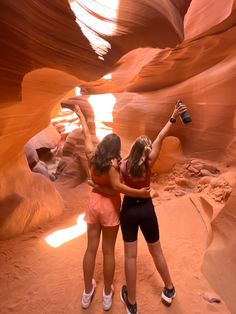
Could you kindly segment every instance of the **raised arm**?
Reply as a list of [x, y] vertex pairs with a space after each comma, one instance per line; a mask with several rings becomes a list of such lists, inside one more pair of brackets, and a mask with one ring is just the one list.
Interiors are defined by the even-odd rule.
[[145, 198], [150, 197], [150, 187], [138, 189], [136, 189], [129, 187], [121, 182], [120, 177], [119, 171], [114, 168], [115, 167], [110, 167], [109, 174], [110, 181], [112, 186], [114, 190], [120, 193], [122, 193], [128, 196], [135, 197]]
[[[168, 134], [173, 124], [178, 116], [187, 111], [187, 108], [183, 103], [176, 108], [176, 105], [175, 108], [172, 114], [170, 119], [159, 133], [152, 145], [152, 149], [149, 155], [149, 164], [151, 168], [157, 159], [160, 152], [161, 146], [163, 140]], [[171, 119], [173, 122], [170, 121]]]
[[74, 98], [72, 98], [65, 100], [62, 101], [61, 104], [62, 107], [67, 107], [74, 111], [80, 119], [80, 121], [82, 126], [82, 130], [84, 135], [85, 141], [85, 151], [86, 157], [90, 160], [95, 148], [93, 144], [91, 135], [85, 118], [79, 106], [79, 101], [78, 101], [75, 96]]

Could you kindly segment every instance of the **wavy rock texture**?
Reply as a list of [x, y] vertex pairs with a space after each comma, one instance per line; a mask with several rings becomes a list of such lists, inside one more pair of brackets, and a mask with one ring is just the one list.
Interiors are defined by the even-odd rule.
[[[36, 134], [48, 126], [51, 112], [61, 99], [72, 93], [75, 86], [80, 85], [88, 94], [113, 93], [116, 99], [111, 127], [123, 137], [124, 152], [135, 136], [145, 133], [152, 138], [169, 117], [176, 99], [181, 98], [186, 102], [193, 119], [192, 124], [188, 126], [177, 124], [173, 129], [173, 134], [179, 138], [184, 155], [218, 161], [224, 161], [230, 166], [235, 166], [235, 156], [236, 100], [235, 94], [236, 50], [236, 1], [230, 0], [219, 1], [193, 0], [164, 0], [120, 1], [116, 16], [109, 19], [116, 26], [113, 34], [105, 34], [97, 30], [95, 23], [86, 25], [111, 44], [111, 48], [103, 58], [99, 58], [76, 22], [76, 18], [67, 0], [2, 0], [0, 4], [0, 26], [1, 31], [0, 70], [1, 101], [0, 114], [0, 169], [1, 173], [0, 194], [0, 238], [6, 238], [31, 229], [58, 215], [63, 210], [63, 203], [53, 184], [41, 176], [30, 172], [23, 151], [24, 145]], [[223, 210], [213, 223], [213, 240], [206, 254], [204, 265], [204, 272], [216, 289], [224, 298], [233, 314], [236, 310], [232, 296], [225, 293], [231, 289], [229, 275], [235, 273], [235, 260], [230, 258], [235, 236], [235, 211], [233, 205], [235, 199], [233, 194]], [[221, 260], [225, 256], [229, 256], [221, 283], [219, 280], [217, 259]], [[101, 20], [109, 21], [108, 17], [92, 10], [85, 0], [83, 9]], [[112, 76], [111, 80], [105, 80], [102, 76], [111, 71]], [[212, 250], [212, 246], [222, 244], [222, 251]], [[224, 241], [225, 233], [229, 236], [232, 241]], [[77, 21], [81, 20], [82, 16], [77, 16]]]
[[235, 185], [227, 203], [218, 216], [212, 221], [212, 240], [206, 253], [202, 267], [203, 272], [211, 284], [222, 297], [231, 311], [231, 313], [235, 313], [235, 291], [233, 288], [228, 290], [229, 284], [236, 275], [236, 270], [235, 266], [236, 256], [235, 248], [236, 242], [235, 226], [236, 222], [235, 210], [236, 198], [236, 187]]
[[[123, 54], [136, 47], [149, 45], [174, 46], [183, 39], [183, 17], [187, 10], [190, 1], [180, 1], [177, 7], [169, 0], [164, 6], [161, 1], [151, 2], [121, 2], [119, 13], [117, 17], [117, 34], [109, 39], [114, 48], [107, 54], [105, 62], [99, 59], [75, 21], [75, 17], [67, 1], [56, 0], [52, 4], [42, 0], [32, 1], [1, 1], [1, 28], [2, 32], [1, 43], [3, 48], [0, 53], [1, 87], [1, 143], [0, 166], [8, 184], [8, 171], [10, 176], [12, 166], [22, 164], [19, 169], [14, 167], [16, 180], [26, 166], [25, 159], [22, 160], [23, 148], [30, 138], [48, 125], [50, 112], [60, 99], [78, 84], [79, 80], [92, 80], [107, 72]], [[165, 31], [154, 37], [153, 32], [149, 32], [149, 36], [142, 36], [146, 31], [150, 31], [154, 27], [165, 25]], [[9, 191], [6, 184], [0, 195], [3, 205], [6, 197], [10, 197], [14, 190]], [[21, 228], [16, 228], [2, 237], [6, 237], [21, 232]], [[26, 190], [34, 187], [25, 181]], [[31, 211], [30, 203], [23, 211]], [[142, 14], [136, 19], [137, 12], [142, 9]], [[7, 211], [6, 206], [1, 206], [1, 212]], [[49, 206], [51, 211], [60, 212], [53, 207]], [[46, 192], [39, 189], [38, 193], [45, 194]], [[160, 9], [155, 8], [160, 3]], [[139, 34], [139, 41], [135, 33]]]

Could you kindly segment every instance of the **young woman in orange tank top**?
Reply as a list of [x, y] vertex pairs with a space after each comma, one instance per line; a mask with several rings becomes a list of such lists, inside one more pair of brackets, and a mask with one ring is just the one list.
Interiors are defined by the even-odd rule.
[[112, 304], [113, 290], [113, 282], [115, 267], [115, 259], [114, 252], [119, 224], [120, 209], [121, 201], [119, 192], [134, 197], [144, 198], [150, 196], [150, 187], [138, 189], [129, 187], [120, 181], [119, 167], [121, 144], [119, 136], [115, 134], [108, 134], [95, 148], [84, 116], [79, 107], [79, 103], [80, 97], [75, 97], [63, 101], [60, 105], [74, 110], [80, 119], [85, 139], [85, 153], [89, 163], [92, 181], [94, 181], [93, 188], [90, 194], [89, 204], [85, 212], [85, 219], [87, 223], [87, 248], [83, 260], [83, 267], [85, 288], [83, 293], [81, 305], [84, 309], [88, 308], [92, 300], [96, 287], [96, 283], [93, 277], [96, 257], [101, 235], [102, 234], [103, 267], [104, 277], [103, 302], [103, 310], [109, 310]]

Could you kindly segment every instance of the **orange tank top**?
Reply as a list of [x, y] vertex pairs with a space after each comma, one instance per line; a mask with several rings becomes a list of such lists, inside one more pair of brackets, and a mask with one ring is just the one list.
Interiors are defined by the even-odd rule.
[[108, 173], [104, 173], [102, 174], [96, 175], [93, 167], [91, 166], [90, 170], [91, 174], [91, 178], [93, 181], [95, 183], [99, 185], [105, 186], [109, 186], [110, 184], [109, 175]]
[[[95, 183], [99, 185], [106, 186], [111, 186], [109, 177], [109, 173], [108, 172], [100, 174], [96, 174], [93, 165], [90, 165], [90, 168], [91, 178], [93, 181]], [[117, 161], [111, 160], [111, 162], [110, 167], [114, 167], [118, 170], [119, 170], [119, 166], [117, 165]]]

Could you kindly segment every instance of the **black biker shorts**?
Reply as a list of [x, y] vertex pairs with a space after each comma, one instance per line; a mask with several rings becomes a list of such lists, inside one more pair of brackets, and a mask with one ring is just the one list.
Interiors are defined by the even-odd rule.
[[125, 196], [122, 204], [122, 208], [120, 216], [120, 221], [123, 239], [126, 242], [133, 242], [137, 240], [138, 228], [140, 228], [144, 236], [147, 243], [156, 243], [159, 239], [159, 229], [157, 217], [154, 208], [151, 198], [136, 198]]

